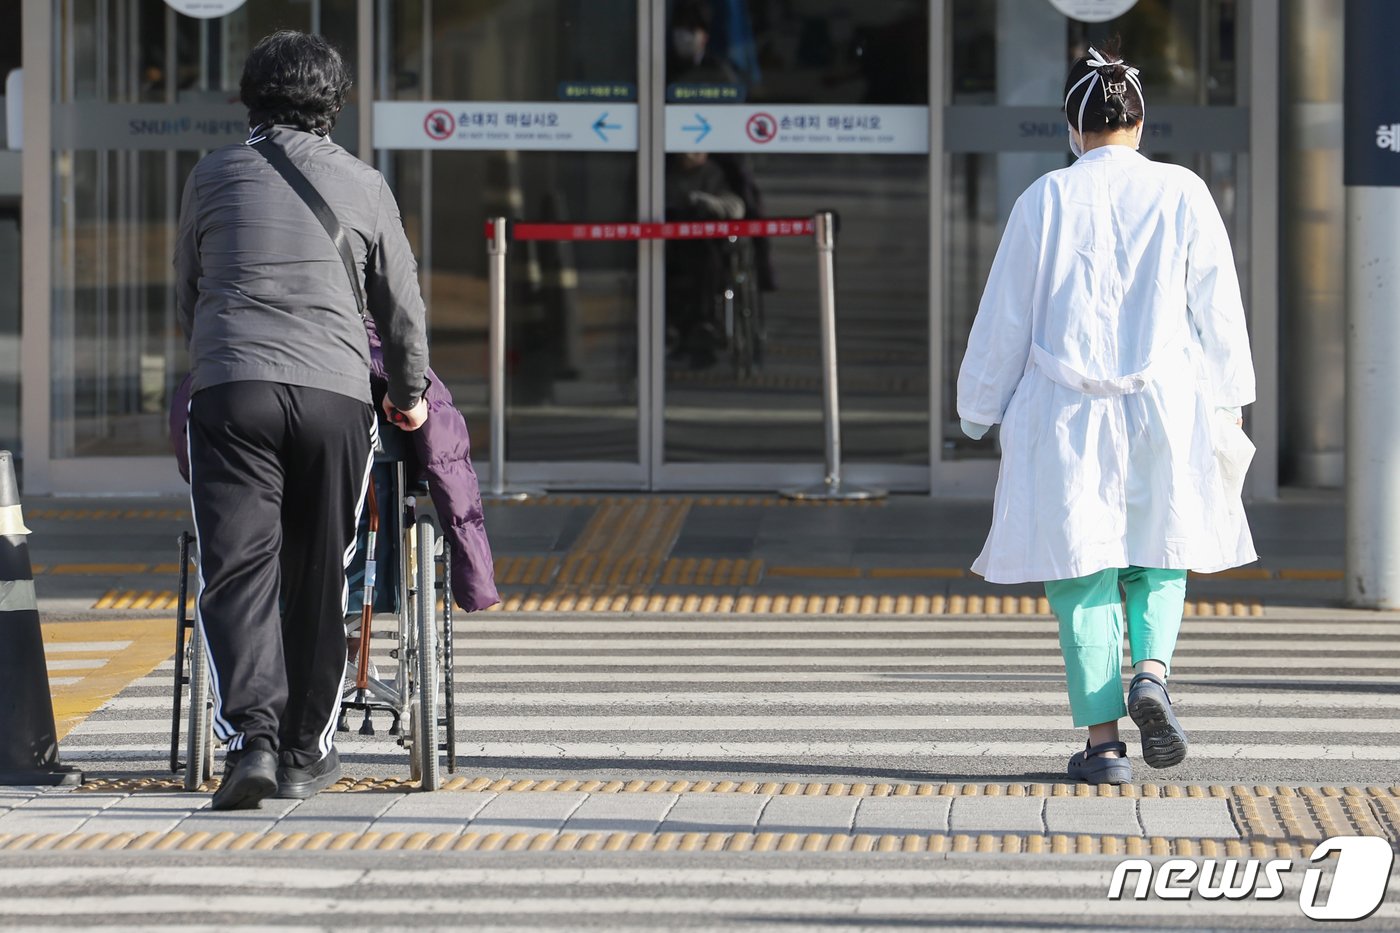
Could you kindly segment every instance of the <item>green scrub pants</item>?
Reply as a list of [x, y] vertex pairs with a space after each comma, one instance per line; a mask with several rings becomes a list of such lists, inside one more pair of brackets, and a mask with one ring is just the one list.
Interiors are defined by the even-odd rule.
[[1145, 660], [1157, 660], [1169, 669], [1184, 610], [1187, 571], [1131, 567], [1123, 569], [1110, 569], [1083, 577], [1045, 582], [1046, 598], [1059, 621], [1059, 637], [1066, 668], [1069, 698], [1074, 726], [1079, 727], [1115, 721], [1127, 714], [1122, 681], [1123, 600], [1126, 596], [1128, 629], [1133, 665]]

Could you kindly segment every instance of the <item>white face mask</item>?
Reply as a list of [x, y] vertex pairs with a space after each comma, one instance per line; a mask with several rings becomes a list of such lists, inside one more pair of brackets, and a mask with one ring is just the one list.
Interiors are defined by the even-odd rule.
[[1081, 138], [1073, 126], [1067, 126], [1069, 145], [1071, 151], [1076, 158], [1082, 157], [1084, 153]]

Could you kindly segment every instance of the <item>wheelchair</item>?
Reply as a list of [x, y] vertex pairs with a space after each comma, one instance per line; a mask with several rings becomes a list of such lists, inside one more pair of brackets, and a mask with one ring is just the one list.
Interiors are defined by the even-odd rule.
[[720, 245], [723, 274], [723, 281], [718, 297], [720, 317], [734, 375], [738, 377], [752, 376], [762, 362], [766, 335], [761, 296], [757, 280], [755, 250], [752, 239], [730, 236]]
[[[404, 455], [405, 434], [382, 420], [370, 494], [387, 470], [391, 494], [379, 502], [375, 517], [363, 509], [358, 552], [376, 558], [385, 548], [366, 553], [383, 528], [390, 542], [398, 573], [383, 573], [394, 581], [393, 600], [381, 600], [374, 587], [376, 570], [368, 569], [371, 631], [360, 630], [360, 639], [392, 639], [388, 679], [366, 673], [365, 686], [343, 688], [337, 731], [347, 731], [349, 712], [362, 713], [361, 735], [373, 734], [371, 716], [385, 713], [392, 719], [388, 731], [409, 754], [409, 778], [426, 791], [440, 787], [444, 754], [447, 773], [455, 772], [456, 754], [453, 666], [453, 610], [450, 551], [420, 501], [426, 499], [426, 487], [411, 488], [406, 475]], [[196, 538], [186, 531], [178, 537], [180, 570], [177, 598], [176, 646], [169, 764], [172, 773], [184, 772], [184, 788], [196, 791], [213, 773], [212, 705], [207, 652], [192, 613], [188, 572]], [[182, 718], [185, 718], [183, 760], [180, 756]], [[188, 709], [182, 717], [182, 697], [188, 690]]]
[[753, 239], [734, 236], [689, 242], [679, 245], [667, 269], [667, 306], [666, 349], [668, 360], [695, 368], [710, 368], [726, 357], [731, 374], [738, 380], [753, 376], [762, 364], [767, 337]]

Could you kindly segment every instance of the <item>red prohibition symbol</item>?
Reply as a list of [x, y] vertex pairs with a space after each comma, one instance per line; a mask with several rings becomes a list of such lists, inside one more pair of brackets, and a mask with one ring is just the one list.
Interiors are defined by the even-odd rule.
[[760, 144], [766, 144], [776, 138], [778, 125], [776, 119], [770, 114], [763, 112], [757, 112], [750, 116], [746, 124], [746, 133], [753, 142]]
[[441, 141], [449, 138], [452, 134], [456, 124], [455, 119], [451, 113], [443, 109], [435, 109], [427, 114], [424, 121], [424, 129], [428, 136], [435, 140]]

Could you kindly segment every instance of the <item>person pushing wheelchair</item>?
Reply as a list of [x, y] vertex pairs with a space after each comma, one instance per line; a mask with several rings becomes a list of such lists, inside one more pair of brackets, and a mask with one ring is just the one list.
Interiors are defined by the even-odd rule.
[[195, 166], [184, 188], [174, 257], [178, 313], [189, 344], [193, 372], [188, 435], [192, 512], [199, 545], [201, 586], [195, 615], [210, 653], [214, 732], [228, 746], [224, 778], [211, 803], [214, 810], [254, 808], [269, 796], [305, 797], [333, 783], [341, 773], [333, 738], [345, 666], [346, 564], [354, 554], [356, 525], [370, 471], [377, 423], [370, 394], [370, 351], [361, 312], [372, 316], [382, 343], [388, 382], [384, 413], [403, 430], [415, 431], [426, 422], [427, 336], [416, 266], [393, 196], [381, 175], [328, 138], [351, 84], [340, 54], [319, 36], [281, 30], [257, 43], [244, 65], [240, 95], [249, 112], [250, 139], [212, 152]]

